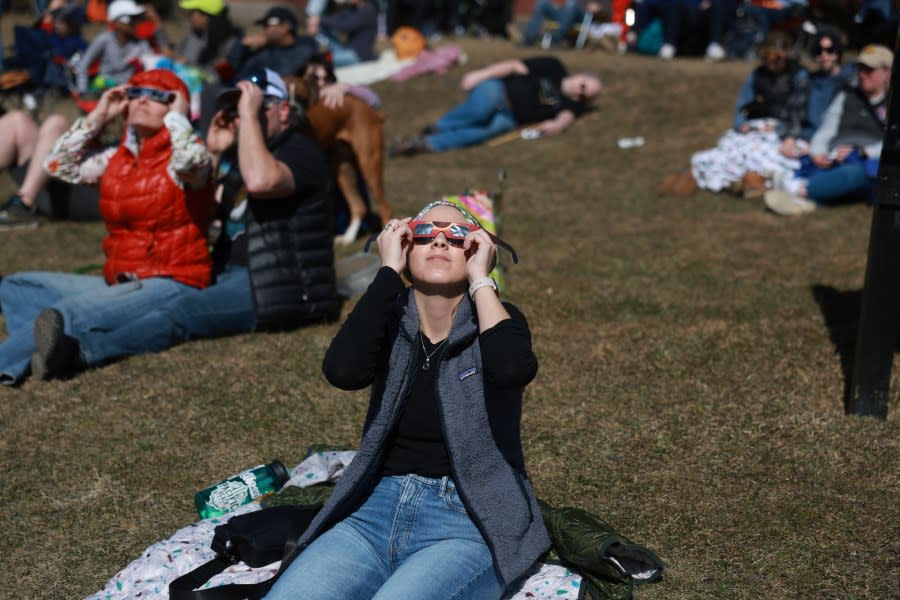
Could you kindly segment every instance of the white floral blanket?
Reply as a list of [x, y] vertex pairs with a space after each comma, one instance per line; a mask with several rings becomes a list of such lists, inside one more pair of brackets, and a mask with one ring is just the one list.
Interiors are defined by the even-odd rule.
[[[202, 520], [179, 530], [169, 538], [152, 545], [136, 559], [110, 579], [102, 590], [90, 596], [85, 600], [125, 600], [139, 597], [143, 600], [165, 600], [169, 598], [168, 589], [169, 583], [178, 577], [213, 559], [215, 554], [210, 547], [215, 527], [225, 522], [231, 517], [261, 509], [258, 502], [253, 502], [219, 517]], [[530, 578], [519, 589], [508, 593], [507, 600], [577, 600], [581, 577], [561, 566], [539, 563]], [[352, 451], [338, 452], [319, 452], [308, 457], [293, 470], [287, 485], [305, 487], [339, 478], [356, 453]], [[204, 585], [203, 589], [233, 583], [252, 584], [268, 579], [276, 573], [281, 563], [277, 562], [262, 568], [252, 568], [242, 563], [235, 564], [214, 577]]]
[[780, 139], [774, 131], [766, 129], [768, 124], [765, 120], [756, 120], [750, 122], [753, 129], [745, 134], [730, 129], [721, 136], [715, 148], [695, 153], [691, 159], [691, 173], [700, 188], [716, 192], [728, 187], [733, 182], [740, 181], [747, 172], [754, 171], [771, 179], [778, 172], [788, 173], [800, 167], [799, 161], [785, 157], [780, 151]]

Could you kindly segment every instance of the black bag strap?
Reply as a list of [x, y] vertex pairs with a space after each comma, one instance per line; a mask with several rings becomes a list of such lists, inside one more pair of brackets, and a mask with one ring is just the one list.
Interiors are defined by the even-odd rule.
[[171, 582], [169, 586], [169, 600], [243, 600], [247, 598], [260, 598], [266, 593], [274, 582], [274, 577], [264, 581], [253, 584], [233, 584], [202, 590], [195, 589], [235, 563], [222, 556], [217, 557]]

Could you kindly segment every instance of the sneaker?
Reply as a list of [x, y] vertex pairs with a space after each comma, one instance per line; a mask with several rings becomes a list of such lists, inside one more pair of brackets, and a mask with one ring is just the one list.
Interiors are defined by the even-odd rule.
[[35, 215], [33, 208], [26, 205], [18, 195], [13, 195], [6, 204], [0, 207], [0, 231], [16, 229], [32, 229], [38, 227], [38, 221]]
[[713, 42], [708, 45], [705, 54], [705, 60], [710, 61], [716, 62], [724, 60], [726, 56], [724, 48], [720, 44]]
[[670, 60], [674, 57], [676, 52], [675, 47], [671, 44], [665, 43], [660, 49], [657, 56], [663, 60]]
[[767, 208], [776, 214], [784, 216], [790, 216], [804, 214], [812, 212], [818, 208], [814, 201], [794, 196], [783, 190], [773, 190], [765, 193], [764, 200]]
[[81, 363], [79, 346], [78, 341], [64, 333], [64, 320], [62, 314], [56, 309], [49, 308], [42, 311], [34, 322], [33, 331], [36, 351], [32, 354], [31, 363], [32, 375], [41, 380], [46, 380], [67, 375], [73, 372]]

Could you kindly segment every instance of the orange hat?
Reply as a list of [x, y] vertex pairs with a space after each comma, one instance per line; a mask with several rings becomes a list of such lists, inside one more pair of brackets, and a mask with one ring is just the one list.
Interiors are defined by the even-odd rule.
[[397, 58], [401, 60], [416, 57], [426, 46], [426, 41], [423, 35], [419, 31], [414, 28], [406, 26], [402, 26], [397, 28], [391, 37], [391, 41], [394, 48]]
[[150, 87], [168, 91], [179, 92], [188, 100], [190, 99], [190, 93], [186, 84], [176, 75], [171, 71], [163, 69], [154, 69], [137, 73], [130, 78], [128, 85]]

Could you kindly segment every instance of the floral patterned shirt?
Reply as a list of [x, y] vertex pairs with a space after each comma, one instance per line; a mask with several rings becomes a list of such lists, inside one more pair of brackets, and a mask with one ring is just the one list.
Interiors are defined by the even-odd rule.
[[[51, 176], [73, 184], [97, 184], [105, 171], [108, 163], [117, 150], [117, 146], [105, 147], [99, 145], [96, 138], [102, 128], [83, 117], [75, 121], [68, 131], [59, 138], [44, 162], [44, 169]], [[203, 181], [211, 175], [212, 158], [202, 141], [194, 132], [188, 119], [178, 112], [171, 111], [164, 116], [164, 125], [168, 128], [173, 150], [167, 169], [168, 174], [180, 187], [184, 187], [185, 181], [179, 174], [189, 175], [196, 181]], [[129, 127], [123, 144], [134, 154], [138, 155], [138, 140], [133, 130]]]

